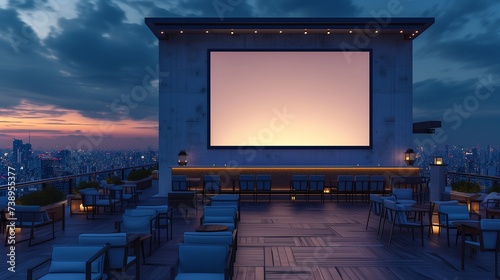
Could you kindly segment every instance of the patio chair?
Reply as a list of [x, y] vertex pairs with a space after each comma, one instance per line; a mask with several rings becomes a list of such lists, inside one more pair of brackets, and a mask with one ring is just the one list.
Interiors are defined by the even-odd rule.
[[424, 197], [424, 192], [422, 180], [422, 177], [418, 176], [392, 176], [391, 179], [390, 186], [391, 184], [391, 191], [395, 188], [402, 189], [411, 189], [414, 196], [410, 199], [415, 199], [419, 203], [423, 203]]
[[439, 219], [438, 210], [440, 205], [459, 205], [459, 201], [457, 200], [445, 200], [441, 201], [432, 201], [430, 202], [429, 217], [429, 224], [431, 225], [429, 228], [429, 235], [434, 233], [434, 226], [440, 227], [439, 226]]
[[172, 238], [173, 238], [172, 231], [173, 233], [173, 224], [172, 219], [173, 221], [172, 210], [174, 210], [167, 205], [140, 205], [136, 207], [137, 210], [146, 209], [153, 209], [157, 211], [158, 215], [158, 225], [159, 229], [164, 228], [165, 228], [166, 232], [166, 237], [167, 241]]
[[309, 201], [309, 196], [308, 179], [308, 175], [293, 175], [292, 178], [290, 187], [291, 189], [292, 201], [293, 203], [297, 199], [297, 195], [301, 194], [305, 196], [306, 200]]
[[466, 248], [477, 249], [483, 252], [495, 252], [495, 277], [499, 279], [498, 264], [498, 254], [500, 250], [500, 219], [482, 219], [480, 222], [480, 229], [478, 235], [478, 240], [474, 241], [470, 240], [463, 240], [461, 251], [461, 269], [464, 270], [464, 266], [465, 252]]
[[413, 199], [413, 190], [409, 188], [393, 188], [391, 192], [391, 194], [395, 199], [397, 203], [403, 204], [412, 205], [417, 203], [417, 201]]
[[205, 206], [203, 215], [200, 219], [200, 225], [208, 225], [212, 224], [225, 225], [229, 227], [228, 231], [232, 231], [237, 228], [237, 209], [234, 207], [228, 206], [230, 207], [224, 206]]
[[111, 184], [107, 183], [107, 180], [100, 180], [99, 183], [99, 187], [103, 190], [104, 194], [109, 194], [109, 191], [112, 186], [116, 186], [113, 184]]
[[[79, 245], [85, 246], [94, 245], [104, 245], [109, 244], [110, 246], [107, 253], [108, 255], [108, 278], [110, 278], [117, 273], [124, 273], [130, 267], [135, 266], [135, 279], [140, 280], [140, 274], [139, 253], [137, 243], [134, 250], [134, 255], [129, 255], [129, 249], [132, 244], [127, 241], [127, 233], [109, 233], [107, 234], [80, 234], [79, 239]], [[134, 242], [138, 243], [138, 240], [133, 240]]]
[[309, 178], [309, 195], [319, 194], [321, 199], [321, 202], [324, 202], [325, 179], [325, 175], [310, 175]]
[[[123, 206], [126, 201], [128, 207], [132, 203], [136, 204], [139, 200], [139, 191], [138, 193], [136, 184], [126, 184], [124, 185], [114, 185], [109, 188], [109, 193], [113, 199], [117, 200], [119, 201], [120, 205], [120, 211], [123, 211]], [[118, 204], [118, 202], [115, 202], [115, 204]]]
[[82, 200], [82, 204], [86, 213], [86, 218], [89, 219], [89, 212], [92, 212], [92, 219], [94, 219], [96, 214], [98, 214], [100, 208], [104, 208], [104, 212], [107, 206], [111, 212], [114, 212], [116, 204], [121, 203], [120, 199], [116, 199], [116, 195], [110, 195], [98, 193], [100, 192], [95, 189], [91, 188], [89, 189], [85, 189], [79, 191]]
[[384, 200], [388, 199], [389, 200], [394, 200], [394, 198], [389, 196], [383, 196], [376, 194], [371, 194], [369, 195], [370, 199], [370, 205], [368, 213], [367, 221], [365, 229], [366, 231], [368, 228], [369, 222], [371, 215], [372, 214], [373, 214], [380, 217], [379, 220], [378, 224], [377, 233], [378, 235], [380, 233], [380, 229], [381, 221], [382, 220], [384, 211], [385, 211], [384, 206]]
[[353, 183], [354, 177], [351, 175], [338, 175], [337, 178], [337, 188], [336, 193], [337, 203], [339, 200], [339, 194], [344, 194], [345, 196], [345, 201], [348, 201], [350, 198], [352, 202]]
[[[158, 226], [158, 214], [157, 210], [153, 209], [128, 209], [122, 216], [122, 220], [116, 222], [115, 227], [118, 232], [122, 232], [142, 235], [143, 240], [149, 239], [149, 255], [153, 254], [152, 253], [152, 248], [153, 240], [160, 242], [160, 234]], [[144, 243], [142, 243], [141, 248], [143, 256], [143, 260], [145, 263]]]
[[[16, 228], [25, 228], [30, 230], [28, 239], [21, 240], [16, 238], [16, 244], [26, 241], [29, 241], [29, 246], [36, 245], [50, 240], [55, 239], [55, 223], [52, 214], [44, 210], [42, 210], [40, 206], [33, 205], [27, 206], [20, 205], [15, 207], [15, 219], [14, 223]], [[39, 229], [45, 227], [51, 227], [51, 235], [47, 238], [43, 240], [33, 243], [33, 241], [35, 238], [35, 229]], [[7, 231], [5, 234], [5, 241], [4, 245], [7, 246], [9, 242], [10, 231], [15, 229], [8, 227]]]
[[369, 179], [369, 175], [356, 175], [354, 178], [353, 198], [355, 198], [357, 202], [357, 196], [360, 195], [362, 200], [362, 201], [366, 201], [369, 193], [369, 187], [370, 183]]
[[188, 191], [187, 176], [185, 175], [172, 175], [172, 191]]
[[213, 280], [218, 279], [223, 280], [227, 280], [231, 279], [230, 265], [229, 248], [227, 245], [215, 245], [193, 244], [178, 243], [178, 260], [176, 265], [175, 280]]
[[238, 192], [240, 196], [243, 194], [251, 194], [252, 196], [252, 200], [255, 201], [256, 199], [255, 180], [255, 176], [253, 175], [246, 174], [242, 174], [239, 176], [238, 185], [239, 185]]
[[373, 194], [380, 194], [385, 196], [386, 192], [385, 191], [385, 176], [383, 175], [371, 175], [369, 179], [370, 184], [369, 187], [369, 192]]
[[230, 264], [230, 270], [232, 275], [234, 268], [234, 264], [236, 256], [236, 248], [237, 250], [236, 241], [237, 241], [236, 232], [223, 231], [221, 232], [185, 232], [183, 240], [185, 244], [194, 244], [217, 245], [215, 244], [225, 245], [229, 246]]
[[258, 199], [258, 195], [262, 193], [268, 195], [268, 199], [270, 203], [271, 202], [271, 198], [272, 180], [272, 176], [269, 174], [260, 174], [256, 175], [256, 195], [255, 197], [257, 201]]
[[232, 207], [235, 209], [238, 222], [240, 219], [240, 195], [238, 194], [219, 194], [212, 197], [209, 205], [212, 206], [221, 206]]
[[415, 240], [414, 229], [420, 228], [421, 233], [421, 237], [422, 247], [424, 246], [424, 228], [423, 224], [414, 222], [409, 222], [407, 219], [407, 212], [409, 212], [408, 207], [402, 204], [398, 204], [394, 201], [387, 199], [384, 202], [384, 221], [382, 226], [381, 237], [382, 238], [385, 226], [385, 222], [387, 221], [392, 224], [389, 240], [389, 244], [391, 244], [394, 229], [397, 225], [400, 228], [407, 228], [412, 230], [412, 239]]
[[[51, 257], [32, 267], [27, 270], [27, 279], [30, 280], [34, 279], [45, 280], [70, 279], [77, 279], [94, 280], [103, 279], [106, 252], [109, 248], [109, 245], [101, 246], [62, 246], [53, 246]], [[43, 267], [50, 263], [50, 267], [49, 272], [40, 278], [34, 278], [35, 271]]]
[[[445, 227], [447, 235], [447, 243], [448, 247], [450, 246], [449, 235], [450, 229], [457, 229], [455, 222], [464, 221], [469, 221], [480, 220], [481, 216], [477, 213], [469, 212], [467, 205], [440, 205], [438, 209], [439, 225], [440, 229]], [[458, 244], [458, 233], [457, 231], [456, 240], [455, 244]], [[441, 233], [441, 230], [438, 232]]]

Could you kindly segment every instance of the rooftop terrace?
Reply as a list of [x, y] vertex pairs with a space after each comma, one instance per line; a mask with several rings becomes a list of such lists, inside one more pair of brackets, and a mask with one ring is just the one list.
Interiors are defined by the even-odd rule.
[[[275, 196], [270, 204], [264, 197], [260, 202], [243, 201], [241, 207], [241, 218], [238, 231], [238, 248], [233, 279], [241, 280], [254, 279], [494, 279], [494, 261], [492, 253], [478, 253], [472, 258], [467, 254], [465, 271], [460, 270], [460, 245], [447, 247], [445, 234], [425, 236], [425, 246], [421, 246], [419, 233], [414, 242], [407, 231], [396, 231], [392, 244], [388, 245], [388, 231], [386, 226], [384, 238], [377, 236], [377, 219], [372, 219], [366, 231], [365, 227], [369, 203], [359, 202], [353, 204], [344, 202], [331, 202], [327, 199], [324, 203], [312, 199], [309, 203], [299, 201], [292, 203], [285, 199]], [[6, 253], [1, 254], [2, 279], [26, 279], [26, 269], [49, 256], [51, 246], [55, 244], [76, 244], [80, 233], [99, 233], [112, 232], [114, 228], [114, 221], [120, 219], [121, 214], [102, 214], [93, 220], [86, 219], [84, 215], [74, 215], [70, 217], [67, 210], [66, 230], [62, 231], [59, 223], [56, 228], [56, 239], [31, 247], [26, 242], [16, 245], [16, 273], [7, 272]], [[183, 232], [192, 231], [199, 222], [202, 207], [201, 200], [198, 211], [189, 211], [187, 217], [181, 212], [174, 212], [173, 239], [166, 242], [163, 230], [162, 242], [140, 268], [142, 279], [171, 279], [171, 267], [175, 262], [177, 255], [177, 244], [182, 241]], [[165, 198], [153, 197], [157, 192], [157, 184], [144, 191], [139, 204], [150, 205], [165, 203]], [[134, 272], [131, 268], [121, 279], [133, 279]]]

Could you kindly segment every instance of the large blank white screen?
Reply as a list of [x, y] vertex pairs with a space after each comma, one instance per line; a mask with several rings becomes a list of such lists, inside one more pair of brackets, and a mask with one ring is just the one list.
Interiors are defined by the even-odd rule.
[[210, 146], [325, 146], [370, 147], [370, 52], [348, 52], [322, 51], [318, 52], [290, 51], [281, 52], [273, 51], [210, 51]]

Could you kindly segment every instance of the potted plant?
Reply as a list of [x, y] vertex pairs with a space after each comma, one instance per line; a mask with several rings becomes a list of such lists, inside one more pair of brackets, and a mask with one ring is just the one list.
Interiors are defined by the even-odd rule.
[[36, 205], [41, 206], [41, 209], [53, 214], [54, 221], [63, 221], [63, 229], [64, 227], [64, 209], [66, 202], [66, 196], [63, 192], [59, 190], [54, 186], [48, 186], [40, 190], [32, 192], [22, 196], [16, 200], [16, 205]]
[[128, 181], [132, 181], [136, 184], [137, 188], [137, 189], [141, 190], [152, 186], [152, 179], [151, 174], [152, 170], [150, 169], [146, 169], [142, 168], [144, 169], [139, 169], [133, 170], [128, 174], [127, 179]]
[[475, 182], [472, 182], [463, 180], [461, 181], [453, 182], [451, 186], [452, 186], [452, 191], [458, 192], [469, 193], [479, 193], [481, 189], [479, 184]]

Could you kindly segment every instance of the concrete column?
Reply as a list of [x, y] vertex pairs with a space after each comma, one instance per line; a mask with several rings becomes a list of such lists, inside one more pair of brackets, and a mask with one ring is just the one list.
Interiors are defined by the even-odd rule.
[[447, 166], [446, 164], [440, 165], [430, 164], [430, 184], [431, 182], [430, 191], [430, 201], [433, 201], [442, 200], [442, 193], [444, 192], [446, 184], [446, 176]]

